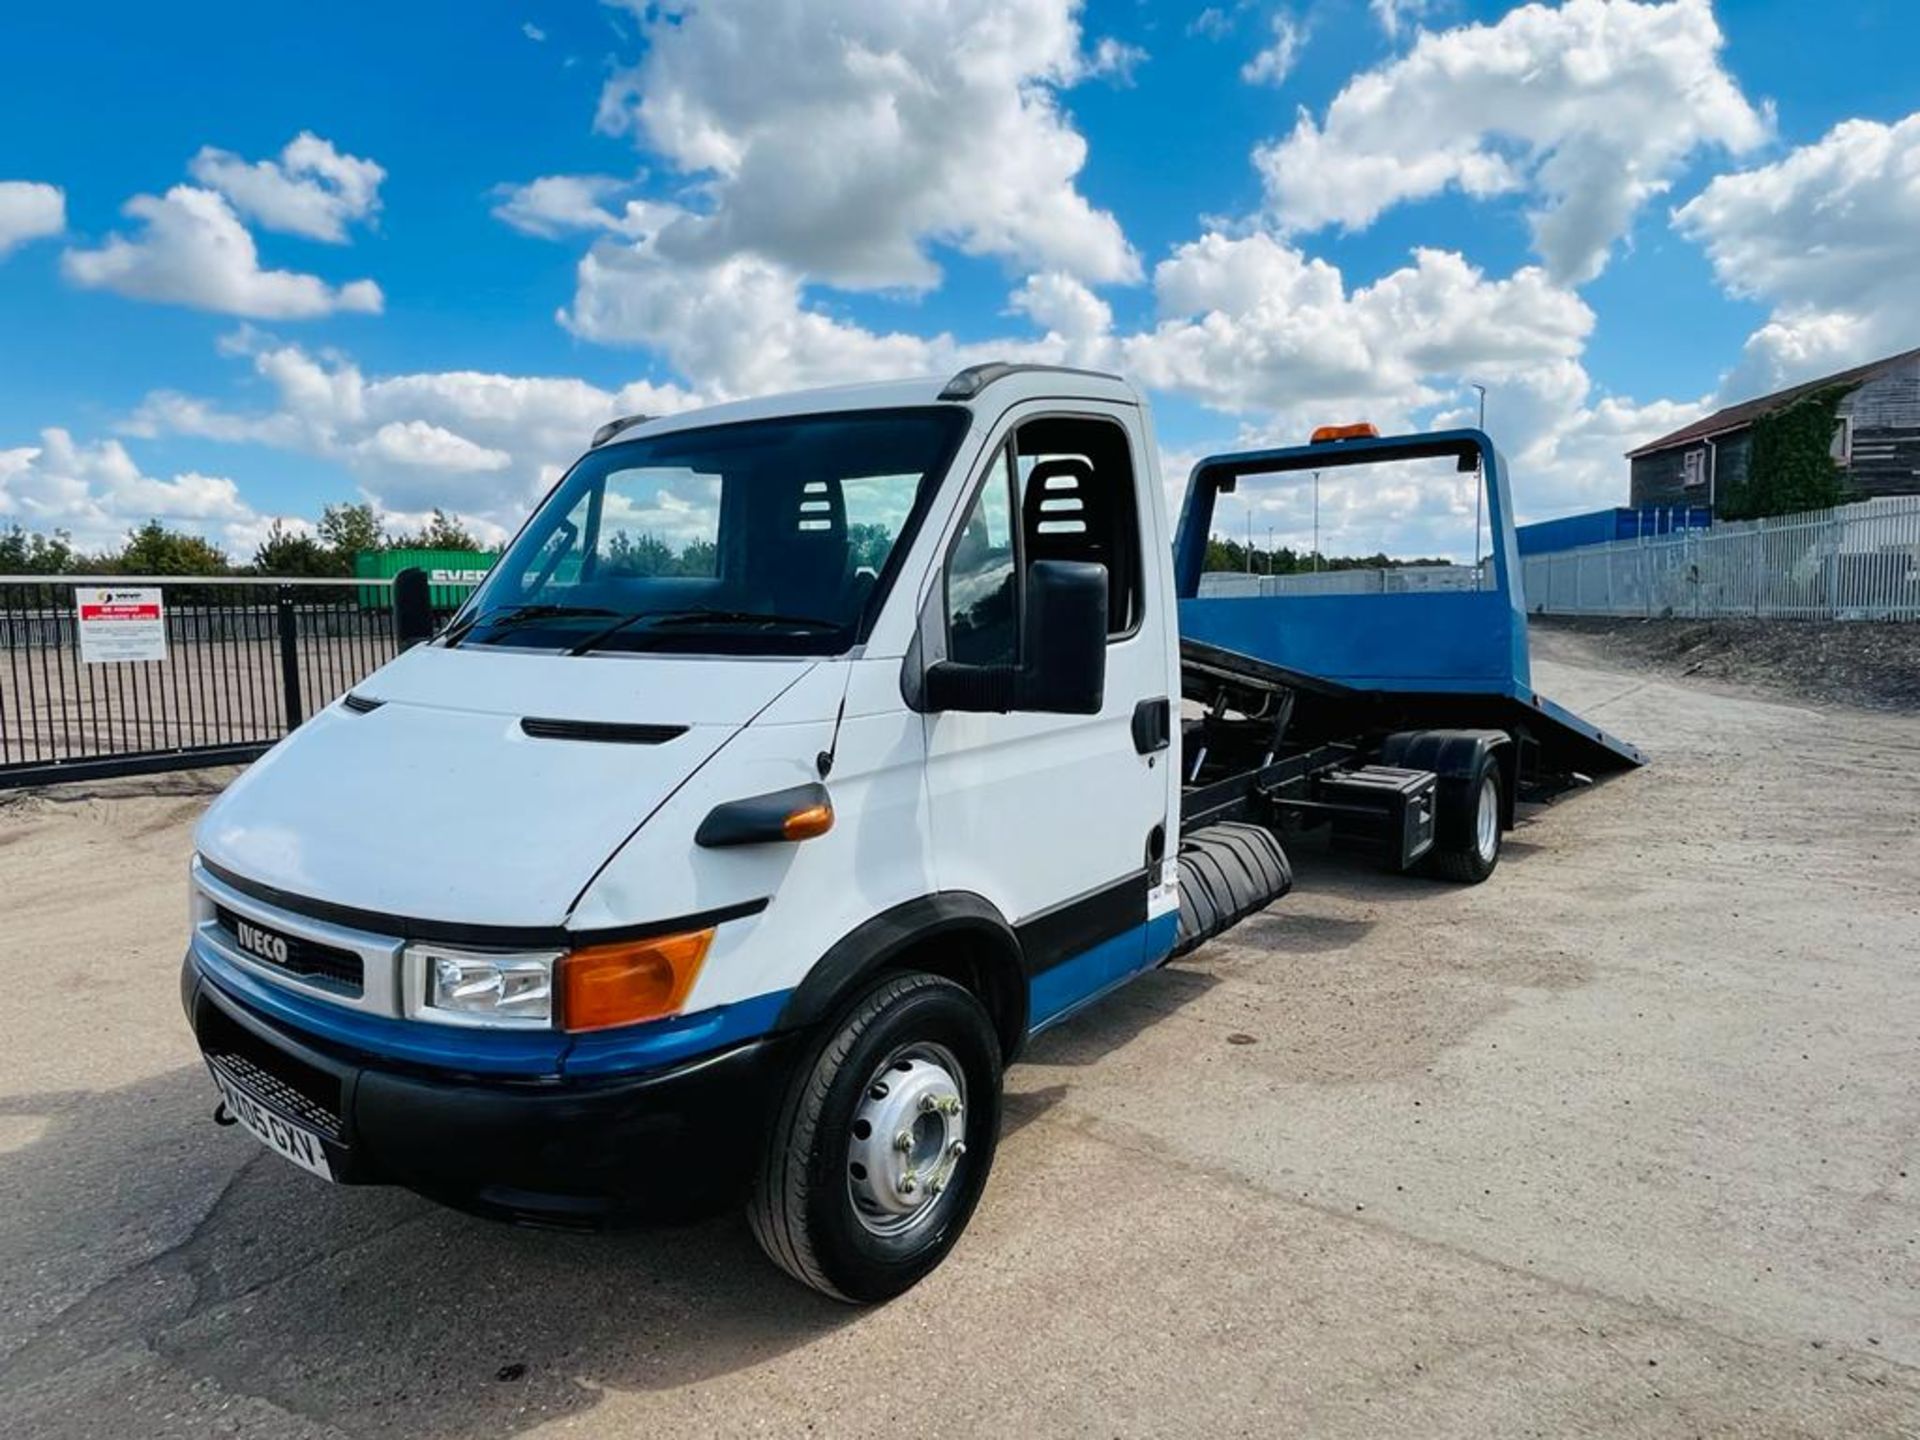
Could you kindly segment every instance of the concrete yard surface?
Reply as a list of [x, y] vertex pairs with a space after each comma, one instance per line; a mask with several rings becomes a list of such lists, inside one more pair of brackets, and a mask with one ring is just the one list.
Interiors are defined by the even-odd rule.
[[1575, 635], [1554, 634], [1535, 668], [1542, 690], [1649, 750], [1654, 766], [1526, 814], [1493, 881], [1473, 889], [1384, 875], [1305, 850], [1296, 893], [1238, 930], [1043, 1038], [1012, 1075], [1006, 1138], [977, 1220], [943, 1269], [897, 1303], [861, 1312], [814, 1297], [765, 1264], [737, 1216], [671, 1230], [592, 1236], [516, 1230], [449, 1213], [402, 1192], [327, 1187], [210, 1119], [215, 1099], [178, 1007], [190, 825], [227, 774], [185, 775], [0, 798], [0, 989], [12, 1011], [0, 1055], [0, 1435], [27, 1437], [467, 1437], [729, 1435], [1003, 1436], [1920, 1436], [1920, 717], [1815, 708], [1604, 667]]

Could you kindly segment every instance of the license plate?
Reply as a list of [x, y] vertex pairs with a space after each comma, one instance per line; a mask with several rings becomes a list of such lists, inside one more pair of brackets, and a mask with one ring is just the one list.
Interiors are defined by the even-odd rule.
[[251, 1134], [270, 1149], [307, 1171], [329, 1181], [334, 1178], [320, 1138], [317, 1134], [284, 1118], [247, 1090], [217, 1064], [209, 1060], [208, 1067], [229, 1113]]

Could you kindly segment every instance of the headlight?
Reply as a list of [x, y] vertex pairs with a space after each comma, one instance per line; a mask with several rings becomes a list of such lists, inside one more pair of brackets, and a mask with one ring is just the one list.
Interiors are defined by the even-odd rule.
[[569, 1031], [597, 1030], [672, 1016], [682, 1009], [701, 968], [715, 932], [707, 930], [582, 947], [573, 951], [485, 952], [422, 944], [410, 945], [405, 952], [406, 1013], [414, 1018], [447, 1024], [512, 1028], [559, 1028]]
[[409, 1012], [420, 1018], [455, 1024], [546, 1028], [552, 1024], [554, 967], [565, 952], [490, 953], [417, 945], [408, 947]]

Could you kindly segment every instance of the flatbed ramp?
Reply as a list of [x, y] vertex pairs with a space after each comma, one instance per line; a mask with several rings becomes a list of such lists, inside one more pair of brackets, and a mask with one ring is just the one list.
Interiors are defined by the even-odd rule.
[[[1426, 728], [1489, 728], [1509, 732], [1520, 747], [1524, 778], [1547, 790], [1644, 765], [1641, 749], [1540, 694], [1532, 687], [1525, 611], [1505, 464], [1484, 432], [1468, 429], [1409, 436], [1350, 438], [1296, 447], [1218, 455], [1200, 461], [1191, 474], [1175, 549], [1183, 664], [1192, 674], [1260, 680], [1293, 692], [1290, 732], [1298, 741]], [[1480, 472], [1491, 540], [1478, 588], [1413, 593], [1203, 596], [1198, 592], [1216, 499], [1247, 476], [1450, 457], [1461, 472]]]

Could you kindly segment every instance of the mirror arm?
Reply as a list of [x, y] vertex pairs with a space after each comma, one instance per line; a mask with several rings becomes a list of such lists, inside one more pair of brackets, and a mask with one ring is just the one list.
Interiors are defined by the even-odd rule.
[[930, 708], [976, 712], [1009, 713], [1018, 708], [1023, 674], [1020, 668], [1012, 665], [973, 665], [940, 660], [926, 670], [926, 694]]

